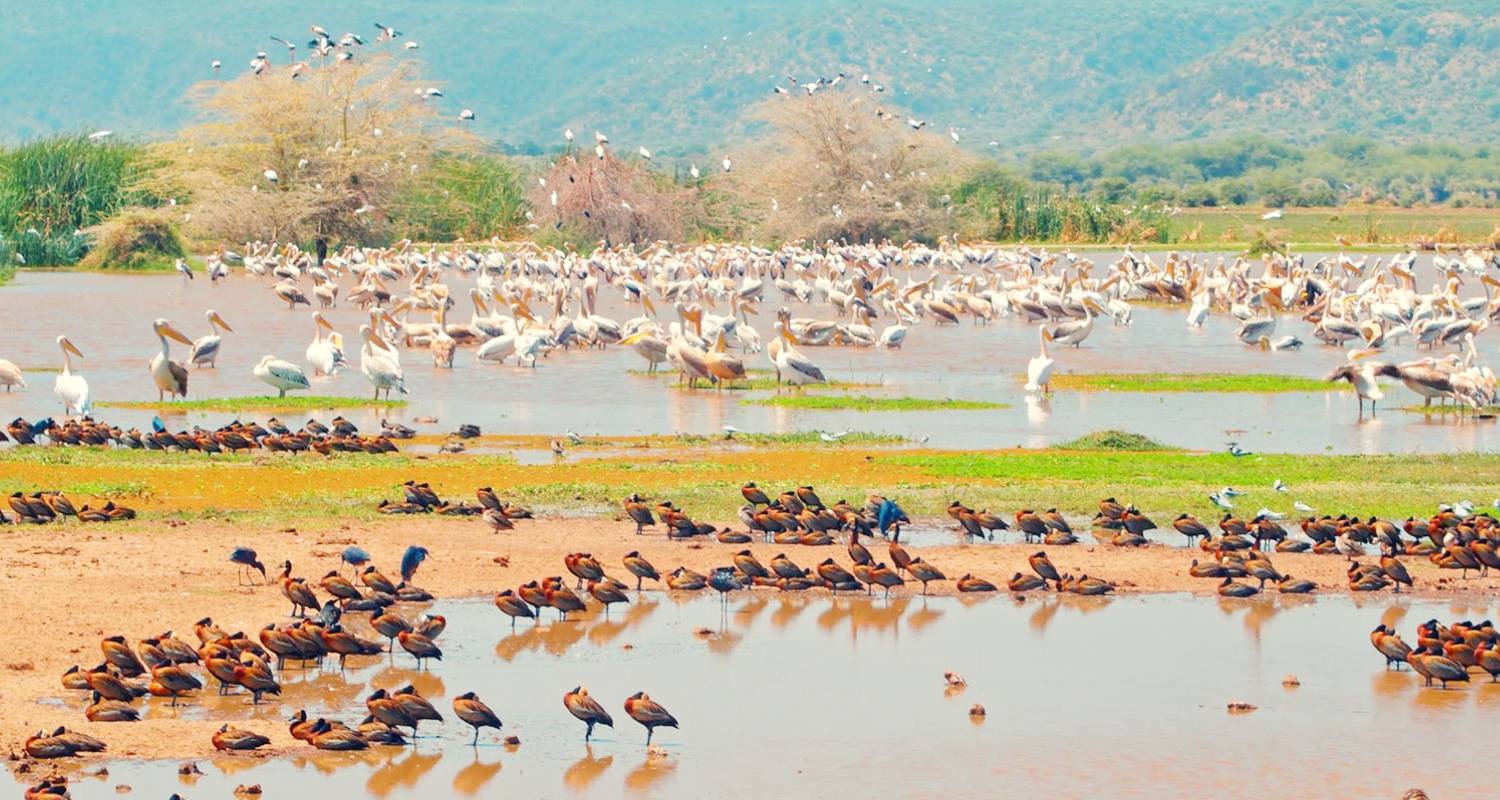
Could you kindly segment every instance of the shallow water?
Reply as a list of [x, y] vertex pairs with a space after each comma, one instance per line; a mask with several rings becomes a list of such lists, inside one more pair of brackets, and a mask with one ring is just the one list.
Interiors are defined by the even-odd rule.
[[[421, 432], [442, 433], [468, 421], [491, 433], [559, 435], [569, 427], [586, 435], [717, 434], [726, 423], [748, 432], [861, 430], [896, 434], [946, 448], [1041, 447], [1109, 426], [1135, 431], [1176, 446], [1218, 450], [1231, 438], [1250, 451], [1363, 453], [1476, 451], [1500, 444], [1494, 421], [1410, 414], [1394, 408], [1417, 401], [1404, 387], [1394, 386], [1378, 417], [1358, 419], [1353, 395], [1345, 392], [1278, 394], [1149, 394], [1060, 392], [1046, 402], [1026, 398], [1021, 388], [1027, 361], [1037, 350], [1036, 329], [1010, 318], [989, 326], [915, 327], [902, 351], [802, 347], [833, 379], [882, 384], [863, 393], [989, 400], [1011, 404], [1008, 408], [978, 411], [892, 412], [809, 411], [742, 404], [749, 392], [676, 391], [666, 379], [631, 374], [645, 363], [629, 349], [553, 352], [537, 369], [476, 363], [471, 350], [460, 349], [454, 370], [435, 370], [424, 350], [403, 353], [410, 405], [389, 415], [397, 419], [436, 416], [436, 425], [416, 425]], [[237, 276], [216, 288], [200, 279], [185, 287], [177, 276], [23, 272], [0, 295], [7, 307], [19, 310], [0, 334], [0, 355], [24, 367], [58, 367], [57, 334], [66, 332], [88, 357], [80, 364], [97, 400], [150, 400], [154, 389], [144, 365], [157, 348], [149, 322], [165, 316], [192, 338], [207, 332], [203, 311], [215, 307], [236, 329], [226, 334], [218, 370], [194, 370], [190, 380], [190, 398], [267, 394], [249, 370], [266, 353], [299, 363], [312, 334], [309, 311], [279, 306], [266, 281]], [[1218, 314], [1199, 332], [1185, 329], [1185, 308], [1138, 307], [1130, 328], [1100, 323], [1082, 349], [1052, 349], [1060, 372], [1262, 372], [1321, 377], [1344, 360], [1343, 350], [1318, 344], [1306, 323], [1285, 316], [1277, 333], [1295, 332], [1307, 343], [1301, 352], [1266, 353], [1233, 339], [1234, 320]], [[325, 314], [345, 336], [355, 367], [332, 379], [313, 378], [317, 394], [362, 396], [370, 389], [357, 368], [356, 329], [366, 315], [343, 305]], [[61, 407], [51, 392], [52, 373], [33, 372], [29, 391], [0, 396], [0, 417], [57, 415]], [[152, 412], [101, 408], [96, 416], [127, 427], [148, 425]], [[171, 416], [169, 426], [224, 424], [232, 414], [213, 412]], [[613, 291], [604, 291], [600, 313], [620, 319], [635, 315]], [[382, 412], [369, 409], [339, 409], [362, 428], [375, 428]], [[779, 299], [772, 291], [756, 324], [764, 337]], [[798, 315], [831, 316], [826, 305], [793, 308]], [[455, 296], [465, 297], [469, 279], [449, 274]], [[1433, 273], [1425, 255], [1417, 279], [1426, 286]], [[746, 355], [747, 367], [768, 368], [764, 355]], [[1415, 357], [1405, 344], [1390, 350], [1391, 359]], [[452, 311], [454, 322], [470, 311], [466, 298]], [[1092, 256], [1101, 265], [1117, 257], [1108, 253]]]
[[[405, 798], [505, 793], [524, 797], [709, 796], [834, 796], [880, 788], [882, 797], [1046, 795], [1050, 796], [1395, 797], [1414, 785], [1442, 798], [1493, 796], [1489, 789], [1399, 743], [1485, 741], [1500, 707], [1500, 686], [1483, 682], [1447, 691], [1423, 688], [1411, 672], [1386, 672], [1365, 633], [1383, 620], [1408, 636], [1418, 620], [1482, 618], [1488, 609], [1390, 598], [1275, 598], [1253, 603], [1167, 595], [1111, 598], [1042, 597], [839, 599], [763, 594], [733, 596], [725, 612], [716, 598], [645, 594], [607, 619], [597, 612], [575, 622], [509, 625], [488, 601], [445, 602], [444, 661], [425, 674], [413, 672], [411, 658], [370, 659], [340, 677], [333, 661], [324, 673], [290, 678], [284, 699], [252, 711], [241, 698], [207, 697], [174, 711], [153, 700], [150, 714], [210, 715], [287, 740], [284, 718], [298, 707], [353, 723], [365, 714], [360, 700], [373, 688], [414, 683], [450, 721], [424, 724], [415, 748], [377, 748], [366, 755], [307, 752], [262, 762], [205, 755], [198, 763], [205, 774], [184, 788], [174, 762], [110, 762], [108, 779], [83, 778], [72, 796], [103, 799], [125, 783], [139, 796], [225, 796], [237, 784], [260, 783], [269, 797], [317, 795]], [[469, 729], [448, 714], [453, 695], [476, 690], [523, 744], [509, 752], [491, 730], [471, 749]], [[664, 761], [647, 761], [643, 730], [622, 712], [625, 696], [645, 689], [682, 721], [682, 730], [661, 729], [655, 741], [670, 754]], [[590, 747], [560, 702], [562, 694], [581, 682], [614, 715], [617, 730], [603, 729]], [[967, 677], [967, 689], [947, 691], [942, 675], [948, 669]], [[1256, 704], [1253, 714], [1227, 714], [1229, 700]], [[988, 717], [971, 721], [968, 708], [984, 704]], [[1301, 679], [1300, 689], [1281, 686], [1289, 672]]]

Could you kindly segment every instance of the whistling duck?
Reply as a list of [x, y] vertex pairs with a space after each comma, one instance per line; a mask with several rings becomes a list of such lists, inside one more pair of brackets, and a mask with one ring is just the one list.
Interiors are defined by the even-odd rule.
[[390, 595], [395, 595], [397, 586], [373, 566], [367, 566], [360, 576], [361, 582], [374, 591]]
[[743, 574], [751, 578], [771, 578], [770, 573], [754, 556], [750, 550], [746, 549], [734, 554], [733, 561], [735, 567]]
[[1220, 578], [1229, 577], [1228, 572], [1223, 564], [1210, 562], [1206, 563], [1201, 563], [1196, 559], [1192, 559], [1189, 571], [1190, 576], [1198, 578]]
[[425, 636], [415, 632], [402, 631], [397, 634], [397, 642], [410, 654], [416, 659], [419, 671], [423, 666], [423, 661], [430, 659], [442, 659], [442, 650]]
[[636, 525], [636, 534], [639, 535], [645, 526], [654, 526], [656, 522], [649, 506], [640, 499], [639, 495], [632, 494], [624, 503], [624, 508], [627, 515]]
[[1287, 574], [1282, 577], [1278, 583], [1278, 591], [1283, 594], [1305, 594], [1313, 592], [1317, 587], [1316, 583], [1310, 580], [1302, 579], [1293, 579], [1292, 575]]
[[992, 592], [997, 591], [997, 587], [993, 583], [966, 573], [957, 580], [955, 585], [958, 592], [963, 593], [975, 593]]
[[85, 710], [85, 717], [92, 722], [131, 722], [139, 720], [139, 711], [127, 702], [116, 700], [105, 699], [95, 691], [92, 695], [92, 703]]
[[578, 597], [574, 592], [559, 581], [554, 581], [553, 585], [545, 585], [543, 591], [548, 605], [558, 610], [561, 619], [566, 620], [566, 613], [585, 610], [586, 606], [583, 600]]
[[1369, 634], [1372, 645], [1386, 660], [1387, 670], [1394, 664], [1399, 671], [1401, 663], [1407, 663], [1411, 648], [1402, 641], [1399, 636], [1386, 625], [1380, 624]]
[[881, 562], [871, 570], [869, 583], [882, 586], [885, 591], [885, 596], [888, 600], [890, 591], [893, 587], [904, 585], [905, 581], [891, 568]]
[[1022, 532], [1025, 542], [1039, 541], [1044, 538], [1049, 531], [1049, 527], [1043, 519], [1030, 509], [1022, 509], [1015, 514], [1016, 527]]
[[360, 733], [343, 727], [335, 728], [325, 719], [319, 717], [308, 730], [309, 734], [308, 740], [316, 749], [335, 751], [354, 751], [368, 749], [369, 744]]
[[764, 491], [758, 487], [754, 482], [747, 482], [741, 489], [741, 493], [745, 500], [750, 503], [752, 507], [760, 505], [770, 505], [771, 501]]
[[604, 607], [606, 618], [608, 615], [610, 605], [617, 603], [629, 603], [628, 599], [622, 590], [614, 584], [590, 580], [586, 590], [595, 600], [601, 603]]
[[235, 728], [225, 724], [211, 736], [211, 741], [216, 750], [224, 751], [229, 750], [239, 751], [246, 750], [254, 750], [270, 743], [269, 738], [259, 734]]
[[565, 567], [578, 579], [577, 588], [582, 588], [585, 581], [600, 581], [604, 576], [602, 565], [588, 553], [575, 553], [566, 555], [564, 559]]
[[918, 580], [922, 585], [922, 594], [926, 596], [929, 582], [945, 580], [945, 576], [940, 570], [924, 561], [919, 557], [912, 560], [907, 564], [906, 569], [913, 579]]
[[1258, 594], [1259, 590], [1255, 587], [1235, 582], [1232, 578], [1226, 577], [1218, 587], [1217, 592], [1220, 596], [1234, 598], [1246, 598]]
[[[398, 702], [411, 718], [417, 723], [424, 720], [443, 722], [444, 718], [428, 700], [420, 695], [413, 685], [409, 684], [390, 693], [390, 698]], [[415, 736], [417, 726], [413, 725], [413, 735]]]
[[585, 742], [589, 741], [596, 724], [600, 724], [613, 728], [612, 718], [598, 702], [591, 697], [585, 687], [579, 686], [564, 695], [563, 700], [565, 706], [572, 715], [586, 724]]
[[134, 677], [146, 673], [146, 667], [126, 642], [125, 637], [121, 635], [115, 635], [101, 640], [100, 646], [106, 661], [117, 669], [126, 677]]
[[700, 591], [707, 588], [707, 577], [680, 566], [670, 574], [667, 580], [668, 589], [676, 591]]
[[1424, 648], [1418, 648], [1408, 655], [1408, 661], [1415, 667], [1419, 662], [1423, 668], [1417, 671], [1426, 678], [1426, 685], [1430, 686], [1433, 679], [1438, 680], [1444, 690], [1448, 682], [1469, 682], [1469, 676], [1466, 668], [1445, 656], [1429, 652]]
[[1028, 557], [1028, 563], [1035, 573], [1045, 580], [1053, 581], [1056, 585], [1057, 590], [1061, 591], [1061, 578], [1055, 567], [1042, 550]]
[[625, 700], [624, 707], [626, 713], [633, 719], [646, 728], [647, 732], [646, 743], [649, 747], [655, 727], [671, 727], [675, 729], [679, 727], [677, 720], [660, 705], [643, 692], [637, 692]]
[[513, 629], [517, 619], [522, 617], [536, 619], [536, 615], [529, 604], [520, 598], [511, 590], [507, 589], [497, 594], [494, 601], [497, 608], [511, 619]]
[[847, 550], [851, 559], [855, 565], [868, 566], [874, 563], [873, 557], [868, 550], [863, 545], [859, 543], [859, 531], [856, 529], [850, 531], [850, 536]]
[[662, 579], [654, 567], [636, 551], [631, 551], [623, 557], [623, 564], [629, 573], [637, 577], [637, 590], [641, 591], [641, 582], [647, 578], [657, 581]]
[[165, 665], [155, 668], [152, 672], [153, 682], [163, 687], [172, 698], [171, 705], [175, 706], [180, 695], [186, 692], [202, 689], [202, 683], [193, 675], [181, 667], [174, 665]]
[[291, 576], [292, 565], [290, 561], [283, 561], [282, 572], [278, 578], [283, 595], [292, 603], [292, 616], [305, 617], [307, 609], [318, 610], [321, 606], [314, 593], [300, 580]]
[[1495, 643], [1490, 642], [1483, 642], [1478, 645], [1474, 652], [1477, 665], [1492, 677], [1492, 682], [1500, 681], [1500, 651], [1497, 651]]
[[1245, 568], [1247, 576], [1258, 580], [1257, 589], [1264, 590], [1264, 583], [1268, 580], [1280, 582], [1282, 576], [1267, 558], [1260, 556], [1253, 556], [1245, 561]]
[[498, 730], [502, 729], [502, 723], [499, 717], [471, 691], [455, 697], [452, 703], [455, 714], [464, 722], [474, 728], [474, 738], [471, 746], [476, 746], [479, 733], [482, 728], [489, 727]]
[[1382, 570], [1394, 583], [1394, 591], [1399, 593], [1401, 585], [1413, 586], [1413, 580], [1403, 563], [1393, 556], [1385, 555], [1380, 558], [1380, 566]]

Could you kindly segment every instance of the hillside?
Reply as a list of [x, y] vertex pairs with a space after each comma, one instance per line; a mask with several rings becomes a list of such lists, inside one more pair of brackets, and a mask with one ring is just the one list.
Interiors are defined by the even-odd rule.
[[272, 33], [294, 40], [304, 58], [309, 22], [374, 38], [376, 19], [405, 31], [454, 114], [464, 106], [476, 110], [478, 131], [516, 146], [554, 146], [565, 125], [584, 133], [599, 128], [627, 146], [643, 142], [666, 158], [714, 148], [744, 130], [744, 111], [790, 75], [806, 80], [843, 72], [887, 87], [877, 100], [961, 133], [964, 146], [980, 151], [992, 140], [1005, 150], [1101, 146], [1148, 139], [1176, 140], [1256, 132], [1299, 142], [1347, 132], [1395, 142], [1439, 138], [1474, 144], [1500, 134], [1500, 66], [1489, 56], [1500, 42], [1500, 22], [1482, 0], [1283, 0], [1227, 5], [1217, 0], [1055, 0], [1049, 3], [967, 0], [926, 4], [868, 0], [760, 0], [722, 5], [679, 0], [626, 4], [611, 3], [430, 0], [421, 4], [341, 3], [310, 18], [305, 3], [206, 4], [189, 0], [36, 0], [13, 9], [0, 32], [0, 107], [7, 109], [0, 140], [12, 141], [60, 130], [104, 128], [140, 135], [155, 135], [192, 119], [185, 95], [194, 82], [214, 79], [209, 62], [222, 59], [225, 76], [243, 71], [256, 49], [265, 49], [278, 70], [289, 64], [286, 49], [268, 38]]

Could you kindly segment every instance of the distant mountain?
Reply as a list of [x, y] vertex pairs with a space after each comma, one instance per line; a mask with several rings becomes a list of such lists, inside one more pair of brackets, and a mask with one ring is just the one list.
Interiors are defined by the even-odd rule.
[[866, 75], [886, 90], [872, 99], [959, 133], [965, 147], [983, 151], [994, 140], [1004, 152], [1257, 132], [1301, 142], [1349, 132], [1388, 142], [1430, 138], [1481, 143], [1500, 133], [1500, 19], [1491, 0], [1259, 0], [1247, 4], [1210, 0], [956, 0], [945, 2], [874, 0], [755, 0], [721, 3], [684, 0], [641, 2], [426, 0], [420, 3], [302, 2], [207, 3], [193, 0], [33, 0], [13, 6], [0, 26], [0, 142], [88, 127], [154, 136], [192, 120], [185, 93], [194, 82], [213, 78], [210, 61], [223, 61], [222, 78], [242, 72], [259, 48], [284, 70], [289, 56], [272, 34], [306, 45], [310, 23], [373, 38], [375, 20], [394, 26], [421, 47], [406, 54], [422, 59], [453, 113], [472, 107], [479, 131], [515, 146], [554, 147], [566, 125], [584, 134], [603, 129], [621, 146], [646, 145], [665, 158], [719, 148], [746, 130], [745, 110], [794, 76], [804, 83], [843, 72], [853, 82]]

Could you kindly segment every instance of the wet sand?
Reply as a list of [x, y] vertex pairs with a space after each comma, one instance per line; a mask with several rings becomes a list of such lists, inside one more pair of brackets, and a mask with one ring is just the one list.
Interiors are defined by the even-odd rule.
[[[413, 581], [440, 598], [483, 597], [547, 575], [566, 575], [561, 556], [572, 551], [592, 552], [612, 575], [629, 578], [619, 563], [626, 552], [637, 549], [664, 574], [680, 564], [702, 572], [727, 563], [738, 547], [711, 541], [668, 541], [660, 534], [635, 535], [629, 522], [603, 519], [545, 519], [519, 522], [515, 531], [495, 535], [478, 519], [407, 517], [355, 523], [260, 527], [212, 522], [166, 523], [144, 521], [125, 525], [55, 528], [8, 527], [0, 530], [6, 553], [0, 596], [18, 624], [1, 634], [0, 728], [7, 751], [18, 753], [27, 734], [63, 724], [106, 739], [111, 757], [174, 758], [202, 757], [211, 753], [209, 737], [222, 721], [153, 715], [137, 723], [89, 724], [78, 709], [61, 704], [59, 677], [70, 665], [91, 666], [100, 661], [99, 639], [121, 633], [133, 642], [169, 629], [193, 644], [192, 622], [207, 615], [227, 630], [253, 633], [269, 622], [284, 622], [290, 606], [276, 586], [236, 587], [235, 566], [225, 560], [232, 545], [255, 547], [273, 576], [282, 559], [292, 560], [295, 574], [314, 581], [339, 565], [338, 553], [349, 543], [365, 547], [385, 573], [392, 576], [407, 544], [424, 544], [432, 553]], [[1121, 594], [1183, 592], [1209, 596], [1202, 601], [1250, 605], [1260, 601], [1211, 601], [1216, 581], [1188, 577], [1189, 561], [1205, 554], [1182, 548], [1176, 534], [1162, 534], [1159, 540], [1173, 544], [1125, 550], [1102, 546], [1047, 549], [1060, 571], [1102, 577], [1118, 583]], [[1028, 571], [1025, 559], [1035, 545], [983, 543], [908, 548], [953, 578], [968, 571], [1002, 586], [1012, 573]], [[1418, 582], [1415, 596], [1480, 602], [1500, 594], [1500, 578], [1462, 580], [1419, 559], [1405, 559]], [[1282, 572], [1317, 581], [1321, 592], [1344, 594], [1346, 560], [1335, 556], [1276, 554], [1272, 558]], [[806, 568], [830, 556], [847, 567], [850, 561], [842, 544], [820, 548], [756, 543], [748, 546], [764, 564], [781, 551]], [[269, 753], [287, 752], [292, 745], [280, 720], [294, 708], [275, 705], [261, 725], [274, 738]], [[931, 594], [952, 594], [952, 581], [930, 586]], [[878, 540], [867, 544], [878, 558], [885, 558], [886, 544]], [[506, 617], [494, 612], [495, 631], [508, 627]], [[406, 604], [398, 610], [410, 619], [421, 611]], [[918, 594], [916, 583], [897, 590], [900, 595]], [[989, 602], [1020, 602], [1003, 592]]]

